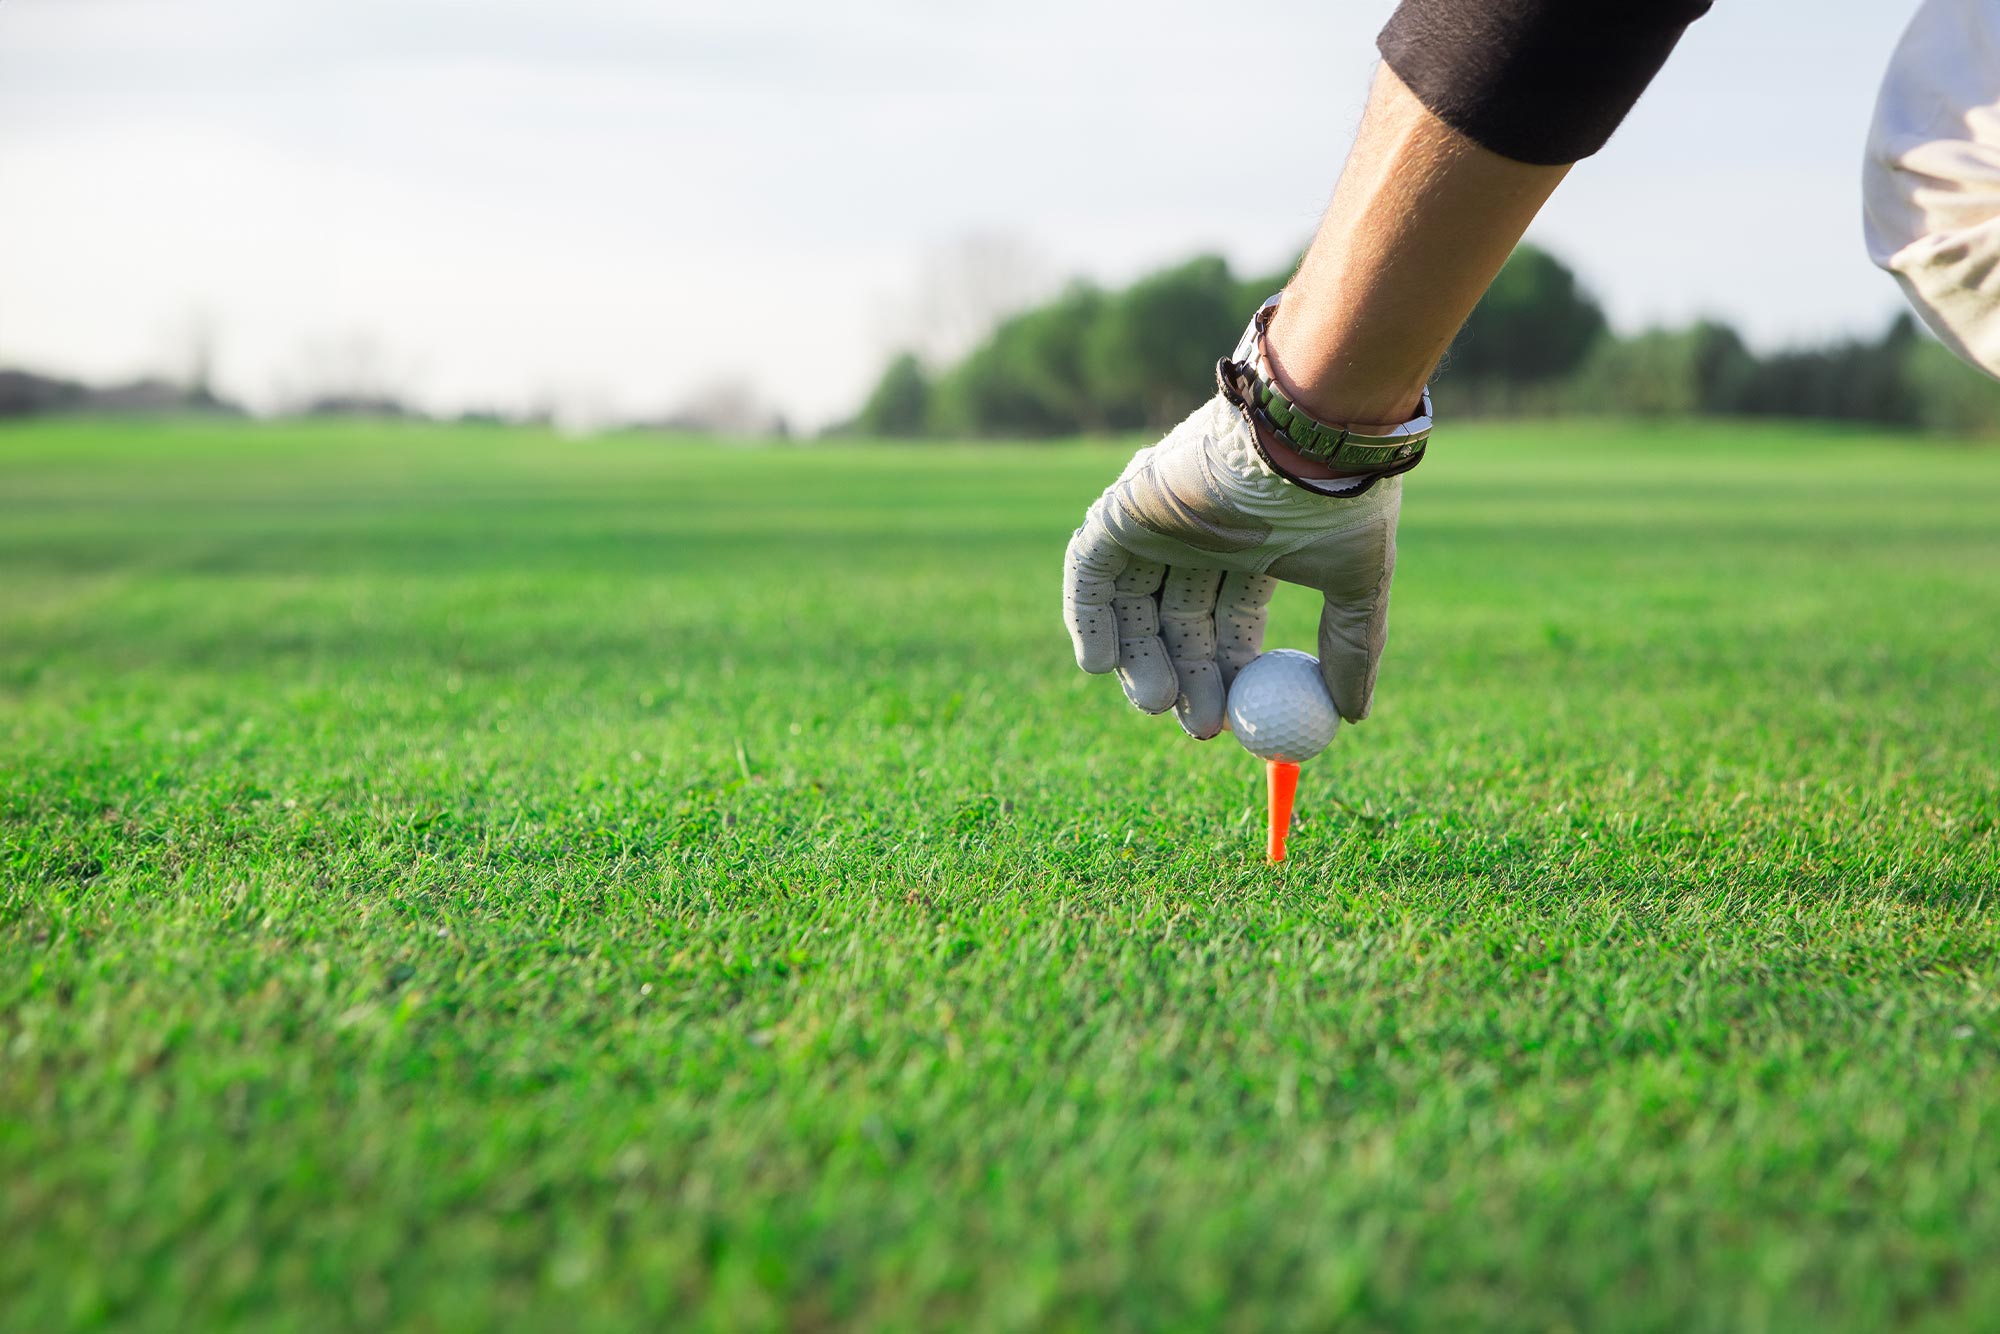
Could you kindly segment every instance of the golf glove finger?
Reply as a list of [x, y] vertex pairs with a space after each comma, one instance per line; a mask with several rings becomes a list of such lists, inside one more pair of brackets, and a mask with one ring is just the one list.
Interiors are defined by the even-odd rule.
[[1064, 612], [1079, 667], [1090, 673], [1115, 672], [1132, 704], [1149, 714], [1174, 709], [1184, 730], [1202, 740], [1223, 730], [1226, 691], [1236, 672], [1262, 650], [1266, 605], [1278, 579], [1314, 588], [1325, 598], [1319, 629], [1319, 659], [1328, 690], [1344, 718], [1358, 722], [1367, 715], [1383, 646], [1402, 478], [1387, 477], [1354, 498], [1325, 495], [1286, 480], [1266, 463], [1243, 413], [1218, 394], [1154, 446], [1139, 452], [1090, 509], [1069, 545], [1065, 564]]

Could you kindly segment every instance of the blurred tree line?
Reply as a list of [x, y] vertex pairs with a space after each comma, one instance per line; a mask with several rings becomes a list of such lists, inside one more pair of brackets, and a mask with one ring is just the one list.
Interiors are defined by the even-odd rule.
[[[1903, 313], [1880, 337], [1757, 354], [1728, 325], [1713, 321], [1619, 337], [1611, 331], [1601, 308], [1564, 263], [1540, 248], [1524, 245], [1516, 251], [1452, 345], [1437, 379], [1442, 405], [1451, 416], [1598, 414], [1650, 416], [1729, 415], [1833, 419], [1966, 434], [2000, 435], [2000, 384], [1964, 365]], [[1145, 277], [1119, 291], [1078, 281], [1044, 304], [1006, 319], [956, 363], [934, 368], [908, 352], [892, 360], [849, 429], [875, 436], [1043, 436], [1169, 428], [1214, 392], [1213, 362], [1232, 348], [1251, 309], [1285, 283], [1285, 273], [1240, 280], [1220, 257], [1204, 256]]]

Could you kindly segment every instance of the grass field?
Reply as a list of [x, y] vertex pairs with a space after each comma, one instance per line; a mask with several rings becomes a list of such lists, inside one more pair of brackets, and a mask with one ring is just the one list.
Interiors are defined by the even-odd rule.
[[[1289, 865], [1260, 865], [1260, 767], [1229, 740], [1198, 746], [1073, 669], [1056, 608], [1062, 542], [1122, 448], [744, 448], [413, 425], [60, 425], [0, 429], [0, 1320], [9, 1327], [1290, 1328], [1866, 1329], [2000, 1324], [2000, 501], [2000, 453], [1793, 427], [1453, 428], [1408, 485], [1393, 631], [1374, 717], [1307, 768]], [[1271, 642], [1310, 647], [1314, 606], [1281, 592]]]

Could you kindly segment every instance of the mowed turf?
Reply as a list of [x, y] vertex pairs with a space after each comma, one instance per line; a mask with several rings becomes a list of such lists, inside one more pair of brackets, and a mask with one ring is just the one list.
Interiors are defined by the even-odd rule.
[[[435, 426], [61, 423], [0, 433], [0, 1324], [182, 1328], [1330, 1328], [1843, 1329], [1992, 1326], [2000, 1309], [2000, 452], [1796, 426], [1452, 426], [1408, 485], [1391, 638], [1373, 717], [1306, 768], [1289, 865], [1261, 865], [1261, 768], [1228, 738], [1197, 745], [1073, 668], [1057, 610], [1062, 544], [1129, 446], [764, 448]], [[1315, 605], [1283, 590], [1270, 642], [1310, 648]]]

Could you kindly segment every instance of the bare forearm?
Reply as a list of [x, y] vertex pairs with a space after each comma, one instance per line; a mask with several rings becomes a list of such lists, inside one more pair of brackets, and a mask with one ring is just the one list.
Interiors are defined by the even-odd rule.
[[1423, 387], [1449, 343], [1568, 167], [1529, 165], [1504, 158], [1474, 143], [1431, 113], [1386, 65], [1379, 72], [1360, 131], [1318, 234], [1273, 319], [1268, 342], [1278, 381], [1320, 420], [1363, 427], [1398, 423], [1412, 415]]
[[1372, 433], [1408, 419], [1447, 346], [1572, 163], [1604, 145], [1706, 0], [1403, 0], [1380, 38], [1383, 57], [1362, 124], [1318, 233], [1271, 324], [1268, 343], [1272, 371], [1290, 397], [1321, 420]]

